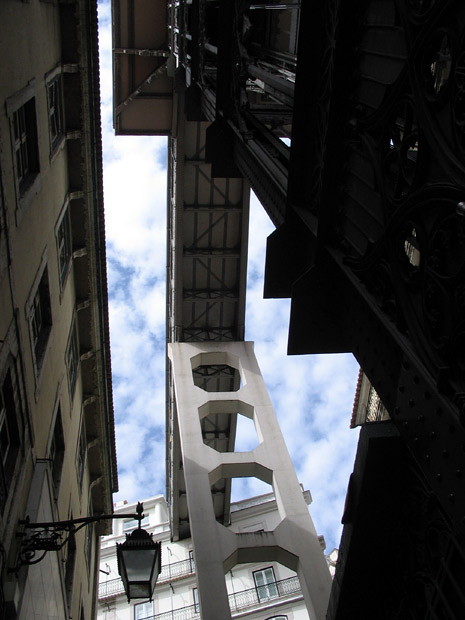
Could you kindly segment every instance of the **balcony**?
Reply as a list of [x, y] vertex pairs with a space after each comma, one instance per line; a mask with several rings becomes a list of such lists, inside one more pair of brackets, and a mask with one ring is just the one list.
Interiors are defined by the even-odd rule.
[[301, 595], [301, 590], [298, 577], [294, 576], [283, 580], [268, 583], [268, 584], [230, 594], [229, 597], [229, 604], [232, 612], [242, 610], [251, 607], [259, 606], [272, 601], [286, 598], [292, 595]]
[[[274, 582], [261, 586], [229, 594], [229, 603], [232, 614], [250, 608], [257, 607], [274, 602], [280, 602], [288, 598], [301, 596], [301, 588], [297, 576]], [[144, 618], [144, 620], [194, 620], [200, 618], [200, 612], [198, 606], [192, 605]]]
[[[195, 573], [195, 565], [193, 559], [188, 559], [163, 566], [162, 570], [157, 581], [158, 584], [163, 582], [176, 580], [182, 577], [190, 575]], [[120, 578], [119, 578], [99, 583], [99, 599], [103, 599], [120, 595], [124, 593], [123, 583]]]

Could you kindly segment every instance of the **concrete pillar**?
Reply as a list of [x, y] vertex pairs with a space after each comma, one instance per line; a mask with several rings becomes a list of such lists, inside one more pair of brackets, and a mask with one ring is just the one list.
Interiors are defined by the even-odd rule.
[[[282, 435], [250, 342], [174, 343], [167, 346], [172, 366], [190, 524], [197, 572], [202, 620], [231, 619], [224, 574], [238, 562], [257, 562], [273, 553], [276, 560], [296, 571], [299, 577], [310, 618], [314, 620], [324, 620], [331, 586], [330, 573]], [[216, 522], [211, 494], [211, 485], [219, 478], [255, 476], [273, 485], [281, 521], [275, 530], [258, 536], [253, 534], [236, 534]], [[201, 433], [201, 417], [207, 409], [233, 411], [237, 404], [253, 418], [260, 442], [253, 452], [220, 453], [205, 445]], [[226, 362], [241, 373], [241, 388], [234, 392], [207, 392], [194, 385], [192, 370], [196, 365], [203, 364], [202, 355], [208, 356], [208, 365]]]

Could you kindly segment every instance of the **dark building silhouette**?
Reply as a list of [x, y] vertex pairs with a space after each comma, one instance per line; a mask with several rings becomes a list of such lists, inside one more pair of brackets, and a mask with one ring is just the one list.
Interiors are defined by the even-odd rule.
[[[179, 167], [184, 142], [178, 140], [179, 123], [207, 131], [202, 161], [212, 164], [210, 181], [245, 178], [278, 228], [268, 239], [265, 296], [292, 298], [289, 338], [289, 354], [353, 352], [392, 419], [363, 427], [343, 520], [345, 525], [327, 618], [458, 619], [464, 618], [465, 452], [465, 133], [465, 5], [460, 1], [325, 0], [311, 1], [173, 1], [167, 3], [141, 2], [127, 13], [125, 3], [115, 1], [115, 126], [118, 133], [170, 133], [170, 198], [184, 178]], [[176, 320], [172, 306], [169, 339], [241, 339], [240, 322], [193, 327]], [[218, 286], [215, 307], [228, 302], [226, 287]], [[185, 288], [177, 305], [186, 301], [189, 290]]]

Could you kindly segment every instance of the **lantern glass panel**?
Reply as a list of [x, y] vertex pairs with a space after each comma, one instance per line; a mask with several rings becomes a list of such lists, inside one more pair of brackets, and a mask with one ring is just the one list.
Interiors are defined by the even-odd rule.
[[140, 581], [150, 581], [152, 573], [154, 560], [156, 555], [156, 549], [147, 550], [133, 549], [122, 549], [128, 580], [129, 582]]

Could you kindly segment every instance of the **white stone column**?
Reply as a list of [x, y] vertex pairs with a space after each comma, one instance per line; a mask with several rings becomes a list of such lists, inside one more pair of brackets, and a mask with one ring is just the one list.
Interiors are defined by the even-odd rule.
[[[168, 345], [168, 352], [172, 365], [190, 524], [196, 565], [202, 620], [227, 620], [231, 618], [228, 601], [224, 573], [239, 562], [257, 562], [273, 553], [276, 560], [297, 571], [311, 620], [321, 620], [325, 618], [331, 584], [330, 573], [298, 481], [253, 351], [253, 343], [240, 342], [216, 343], [176, 343]], [[236, 534], [216, 522], [211, 495], [211, 485], [217, 479], [240, 476], [256, 476], [273, 485], [281, 521], [275, 530], [260, 535], [248, 534]], [[200, 419], [207, 408], [228, 410], [228, 403], [240, 402], [253, 417], [260, 443], [252, 452], [220, 453], [203, 444]], [[226, 353], [228, 365], [240, 370], [242, 387], [237, 392], [206, 392], [194, 385], [192, 370], [194, 364], [202, 363], [202, 354], [208, 354], [208, 364], [224, 363]], [[211, 356], [218, 353], [218, 362]]]

